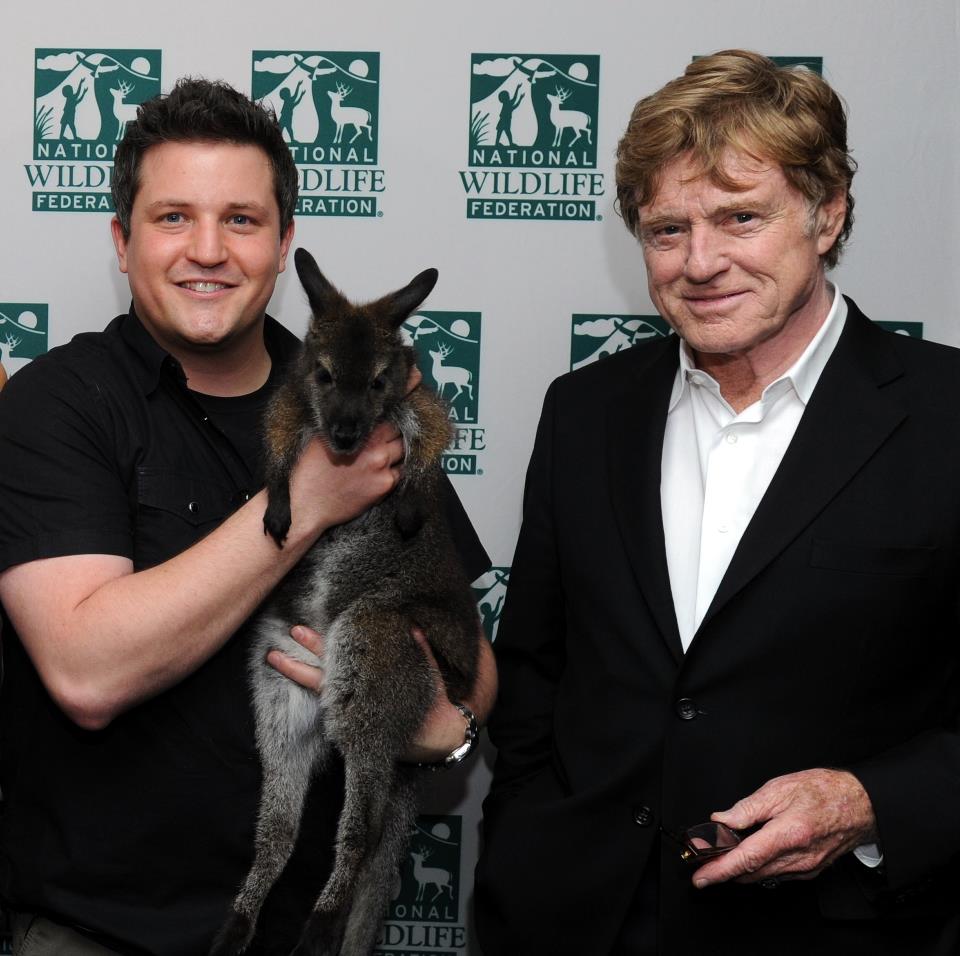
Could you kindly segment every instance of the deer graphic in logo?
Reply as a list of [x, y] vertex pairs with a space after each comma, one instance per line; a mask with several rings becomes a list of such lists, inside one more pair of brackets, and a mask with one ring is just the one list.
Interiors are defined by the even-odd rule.
[[343, 128], [348, 125], [354, 127], [355, 132], [349, 143], [353, 143], [365, 129], [369, 138], [372, 142], [372, 115], [368, 110], [358, 107], [342, 107], [342, 101], [352, 92], [352, 88], [338, 83], [335, 91], [327, 91], [331, 101], [331, 117], [336, 125], [336, 130], [333, 142], [338, 143], [342, 142]]
[[557, 86], [554, 94], [545, 94], [550, 104], [550, 120], [554, 127], [556, 133], [552, 144], [555, 148], [560, 146], [563, 132], [567, 129], [573, 129], [575, 134], [567, 145], [572, 146], [580, 137], [582, 133], [586, 133], [587, 141], [592, 144], [592, 139], [590, 127], [591, 118], [586, 112], [570, 109], [563, 109], [562, 105], [570, 96], [570, 91]]
[[453, 901], [453, 874], [445, 869], [437, 867], [429, 867], [422, 865], [430, 856], [430, 850], [424, 847], [419, 847], [408, 852], [414, 862], [413, 873], [418, 886], [416, 901], [421, 901], [428, 886], [436, 887], [436, 891], [433, 896], [428, 902], [433, 904], [445, 891]]
[[468, 390], [469, 398], [473, 400], [472, 372], [464, 367], [444, 364], [445, 359], [453, 353], [453, 348], [441, 343], [436, 351], [430, 350], [428, 353], [432, 360], [431, 373], [435, 382], [438, 395], [443, 396], [445, 387], [449, 384], [455, 385], [456, 391], [449, 400], [453, 402], [460, 396], [464, 389]]
[[124, 103], [125, 98], [134, 88], [134, 84], [121, 81], [118, 88], [110, 88], [109, 92], [113, 98], [113, 113], [118, 123], [115, 136], [115, 140], [119, 142], [122, 138], [126, 129], [127, 123], [136, 119], [138, 105], [134, 103]]

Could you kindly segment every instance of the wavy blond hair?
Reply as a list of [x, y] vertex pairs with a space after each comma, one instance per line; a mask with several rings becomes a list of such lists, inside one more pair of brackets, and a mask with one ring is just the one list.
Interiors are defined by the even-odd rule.
[[664, 166], [688, 152], [706, 175], [721, 188], [735, 190], [745, 188], [726, 174], [722, 158], [729, 147], [762, 160], [780, 164], [788, 181], [806, 198], [813, 214], [824, 202], [842, 192], [847, 199], [844, 225], [835, 243], [823, 257], [827, 269], [835, 266], [852, 228], [854, 201], [849, 189], [857, 166], [847, 149], [846, 114], [839, 96], [820, 76], [804, 68], [780, 67], [764, 55], [742, 50], [727, 50], [693, 61], [682, 75], [637, 103], [617, 150], [616, 180], [618, 208], [627, 228], [636, 236], [639, 229], [639, 209], [654, 198]]

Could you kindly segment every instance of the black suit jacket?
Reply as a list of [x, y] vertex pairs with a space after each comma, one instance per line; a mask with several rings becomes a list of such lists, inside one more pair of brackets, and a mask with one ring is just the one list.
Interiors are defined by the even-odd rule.
[[[675, 337], [624, 352], [555, 381], [548, 392], [527, 479], [523, 524], [496, 647], [501, 691], [489, 732], [499, 751], [492, 789], [484, 807], [484, 847], [477, 871], [476, 916], [484, 954], [601, 954], [610, 952], [645, 871], [658, 877], [660, 952], [668, 954], [759, 953], [956, 953], [960, 884], [948, 871], [960, 861], [960, 613], [960, 351], [880, 331], [850, 301], [847, 323], [781, 463], [686, 654], [682, 653], [669, 585], [660, 502], [661, 451], [668, 401], [678, 362]], [[660, 833], [699, 823], [777, 775], [815, 767], [850, 768], [873, 800], [885, 857], [883, 872], [870, 871], [849, 855], [816, 880], [784, 883], [775, 890], [732, 884], [695, 891], [675, 845]]]

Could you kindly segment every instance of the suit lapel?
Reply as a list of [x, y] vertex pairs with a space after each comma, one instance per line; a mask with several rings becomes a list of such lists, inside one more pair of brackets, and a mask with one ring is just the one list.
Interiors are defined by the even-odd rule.
[[637, 372], [630, 383], [613, 401], [607, 412], [607, 449], [612, 503], [621, 537], [636, 579], [670, 652], [679, 664], [683, 656], [667, 568], [660, 493], [662, 447], [669, 399], [678, 364], [678, 340], [671, 336], [649, 366]]
[[848, 300], [849, 312], [843, 333], [818, 383], [783, 460], [743, 536], [698, 632], [708, 625], [712, 617], [768, 565], [804, 530], [865, 464], [902, 421], [906, 411], [882, 393], [880, 386], [900, 375], [900, 365], [881, 332]]

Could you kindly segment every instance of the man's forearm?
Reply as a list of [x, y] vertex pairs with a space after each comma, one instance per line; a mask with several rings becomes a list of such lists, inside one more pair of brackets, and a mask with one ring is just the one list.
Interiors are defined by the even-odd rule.
[[48, 559], [12, 568], [0, 576], [0, 594], [48, 690], [72, 719], [89, 730], [103, 727], [124, 710], [178, 682], [212, 656], [242, 624], [271, 589], [305, 552], [315, 536], [291, 534], [282, 550], [263, 532], [262, 518], [267, 496], [262, 491], [208, 536], [162, 565], [133, 574], [130, 560], [114, 556], [86, 555]]

